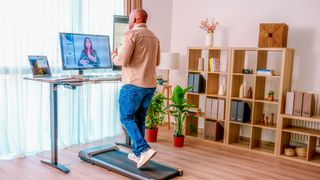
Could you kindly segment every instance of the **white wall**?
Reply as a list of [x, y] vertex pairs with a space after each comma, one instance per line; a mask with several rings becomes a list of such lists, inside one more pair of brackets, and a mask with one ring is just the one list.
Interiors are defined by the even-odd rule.
[[[320, 5], [320, 0], [231, 0], [173, 0], [172, 26], [171, 45], [171, 51], [176, 51], [182, 54], [182, 63], [186, 64], [187, 46], [203, 46], [205, 43], [205, 33], [199, 28], [199, 24], [202, 19], [213, 17], [220, 22], [214, 36], [214, 46], [233, 47], [257, 47], [259, 28], [259, 24], [263, 22], [284, 22], [289, 25], [288, 43], [288, 47], [296, 49], [293, 80], [293, 88], [298, 89], [320, 91], [320, 85], [316, 77], [320, 76], [320, 41], [320, 24], [318, 19], [320, 15], [319, 9]], [[187, 73], [185, 64], [177, 74], [172, 73], [173, 78], [180, 74], [179, 78], [175, 78], [170, 82], [179, 84], [183, 81], [186, 86], [186, 78], [183, 76]], [[158, 10], [159, 16], [162, 10]]]
[[172, 26], [171, 28], [172, 20], [172, 0], [144, 0], [143, 3], [143, 7], [148, 13], [148, 19], [147, 24], [150, 29], [156, 34], [160, 41], [161, 45], [161, 50], [162, 52], [166, 52], [170, 51], [171, 45], [171, 34]]
[[[259, 24], [265, 22], [283, 22], [289, 25], [288, 43], [288, 47], [296, 49], [293, 80], [293, 89], [320, 91], [320, 84], [317, 79], [320, 75], [320, 24], [318, 19], [320, 15], [319, 9], [320, 5], [320, 0], [220, 0], [157, 0], [144, 0], [144, 7], [153, 19], [150, 18], [150, 27], [160, 38], [162, 45], [162, 51], [180, 52], [181, 60], [179, 71], [170, 71], [170, 81], [173, 86], [178, 84], [186, 87], [187, 83], [186, 79], [187, 67], [187, 47], [205, 45], [205, 32], [199, 28], [199, 24], [202, 19], [214, 17], [220, 23], [214, 35], [214, 46], [231, 47], [257, 47], [258, 42]], [[168, 18], [172, 15], [172, 19]], [[171, 36], [167, 33], [171, 32]]]

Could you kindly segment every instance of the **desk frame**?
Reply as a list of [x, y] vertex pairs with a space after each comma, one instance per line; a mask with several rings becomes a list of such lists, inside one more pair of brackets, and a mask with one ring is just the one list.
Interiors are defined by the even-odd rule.
[[113, 79], [105, 80], [92, 80], [86, 79], [82, 81], [78, 80], [79, 81], [70, 80], [72, 81], [61, 80], [63, 81], [55, 81], [48, 79], [38, 79], [25, 77], [24, 79], [42, 82], [45, 82], [50, 83], [50, 128], [51, 150], [51, 160], [41, 160], [41, 163], [48, 165], [61, 171], [66, 174], [70, 172], [70, 170], [65, 166], [59, 163], [58, 162], [58, 86], [61, 85], [66, 85], [70, 87], [73, 89], [77, 86], [81, 85], [86, 82], [92, 83], [109, 82], [119, 82], [121, 79], [121, 77], [117, 77]]

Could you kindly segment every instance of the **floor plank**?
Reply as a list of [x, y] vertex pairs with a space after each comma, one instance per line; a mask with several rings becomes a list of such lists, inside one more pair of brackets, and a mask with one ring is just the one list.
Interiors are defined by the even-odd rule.
[[[177, 148], [173, 146], [172, 133], [164, 128], [159, 133], [159, 138], [157, 143], [149, 143], [158, 152], [154, 159], [156, 161], [173, 167], [182, 168], [185, 174], [181, 177], [175, 179], [282, 179], [300, 179], [305, 180], [320, 179], [320, 168], [314, 166], [298, 163], [291, 161], [274, 157], [246, 151], [230, 146], [215, 144], [192, 138], [186, 138], [185, 146], [182, 148]], [[85, 148], [104, 144], [117, 142], [122, 140], [124, 136], [119, 136], [114, 138], [110, 138], [100, 141], [88, 144], [78, 145], [59, 150], [59, 161], [71, 169], [70, 174], [64, 174], [59, 171], [44, 165], [40, 163], [40, 159], [50, 158], [50, 152], [46, 151], [35, 155], [24, 158], [20, 158], [12, 160], [4, 160], [0, 161], [0, 179], [8, 179], [12, 180], [19, 179], [24, 179], [28, 180], [41, 179], [49, 180], [58, 179], [60, 180], [69, 179], [87, 180], [92, 179], [109, 179], [118, 180], [127, 179], [125, 177], [91, 164], [81, 161], [77, 156], [78, 151]], [[121, 148], [123, 151], [130, 151], [126, 148]]]

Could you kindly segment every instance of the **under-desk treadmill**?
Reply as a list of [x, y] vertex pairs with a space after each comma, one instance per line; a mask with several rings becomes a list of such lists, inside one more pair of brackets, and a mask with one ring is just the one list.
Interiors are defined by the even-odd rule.
[[118, 146], [110, 145], [101, 146], [90, 148], [80, 151], [79, 154], [80, 159], [93, 164], [93, 165], [97, 165], [125, 176], [134, 179], [167, 179], [172, 178], [176, 176], [183, 176], [183, 171], [179, 169], [170, 167], [153, 161], [149, 161], [146, 165], [139, 169], [137, 167], [136, 163], [128, 159], [128, 153], [119, 150]]

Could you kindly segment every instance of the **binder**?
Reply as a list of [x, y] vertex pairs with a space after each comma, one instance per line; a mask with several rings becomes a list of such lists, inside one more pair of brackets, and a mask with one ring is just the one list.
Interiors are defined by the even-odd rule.
[[206, 110], [205, 114], [206, 112], [206, 117], [212, 117], [211, 108], [212, 110], [212, 99], [211, 98], [207, 98], [206, 101]]
[[249, 106], [248, 103], [240, 101], [239, 103], [238, 101], [237, 114], [237, 121], [240, 122], [244, 122], [242, 123], [250, 121], [251, 111]]
[[237, 110], [238, 102], [237, 101], [233, 101], [231, 102], [230, 115], [230, 120], [233, 121], [237, 121]]
[[189, 89], [188, 92], [194, 92], [194, 74], [193, 73], [189, 73], [188, 76], [188, 87], [192, 87], [192, 89]]
[[314, 115], [314, 110], [315, 104], [314, 95], [309, 93], [304, 93], [303, 100], [302, 116], [306, 117], [310, 117]]
[[224, 120], [225, 118], [224, 119], [225, 105], [225, 100], [221, 99], [219, 99], [218, 102], [218, 112], [217, 119], [220, 120]]
[[303, 103], [302, 105], [303, 101], [303, 92], [295, 92], [294, 95], [294, 115], [297, 116], [302, 116], [302, 107]]
[[212, 107], [211, 116], [213, 119], [217, 119], [218, 113], [218, 99], [212, 99]]
[[292, 115], [293, 115], [294, 107], [294, 92], [287, 92], [286, 99], [285, 114]]

